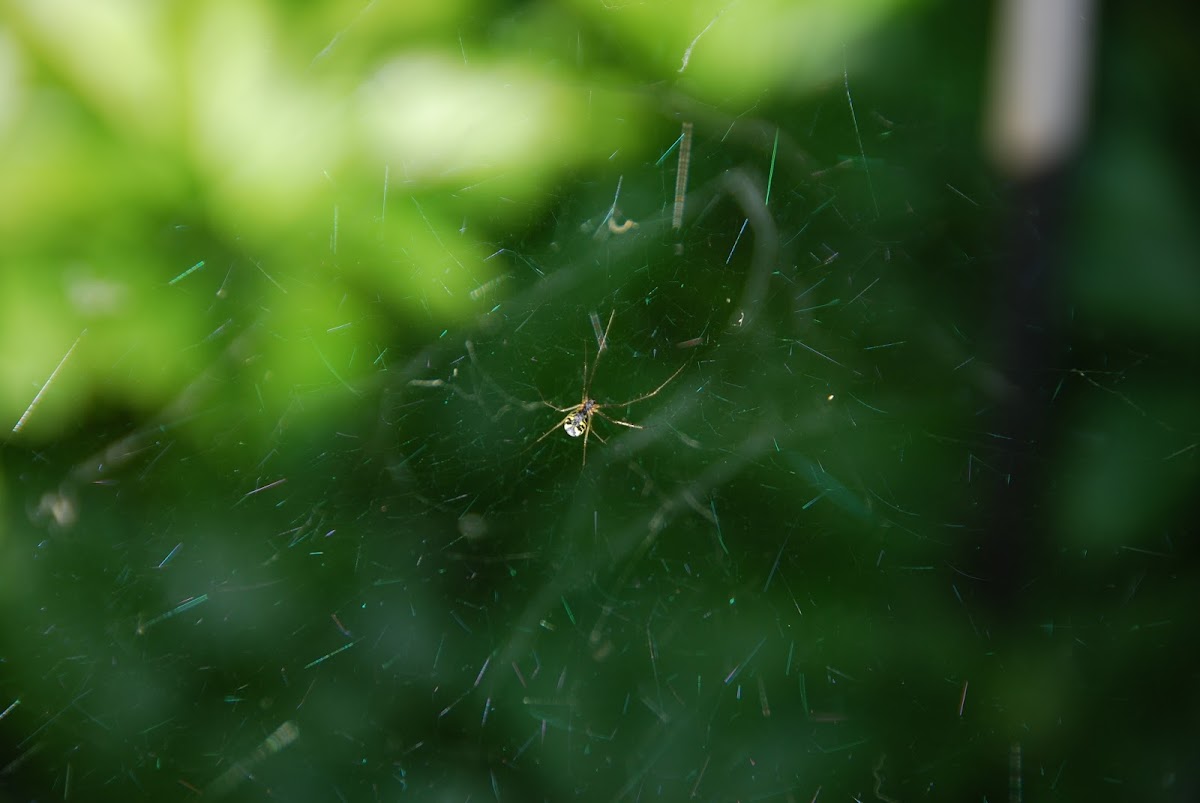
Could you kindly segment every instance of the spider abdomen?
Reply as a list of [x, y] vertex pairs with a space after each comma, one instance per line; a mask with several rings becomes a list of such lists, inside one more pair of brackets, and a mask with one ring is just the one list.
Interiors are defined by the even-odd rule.
[[571, 437], [579, 437], [584, 433], [587, 427], [587, 423], [594, 410], [598, 405], [594, 400], [586, 399], [581, 408], [573, 414], [569, 416], [563, 424], [564, 431]]

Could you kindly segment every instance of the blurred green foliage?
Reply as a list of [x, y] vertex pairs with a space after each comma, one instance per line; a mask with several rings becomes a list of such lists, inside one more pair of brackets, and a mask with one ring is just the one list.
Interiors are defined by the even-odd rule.
[[[28, 425], [30, 435], [50, 438], [87, 410], [92, 398], [149, 412], [170, 401], [223, 348], [204, 313], [233, 271], [258, 270], [261, 289], [277, 288], [252, 347], [261, 358], [237, 369], [242, 383], [257, 384], [271, 409], [283, 409], [295, 387], [324, 384], [331, 364], [346, 366], [341, 380], [360, 378], [374, 370], [366, 354], [396, 319], [442, 329], [479, 311], [469, 292], [497, 278], [493, 243], [534, 222], [546, 211], [546, 189], [573, 172], [617, 155], [646, 160], [658, 145], [643, 135], [656, 112], [646, 91], [630, 82], [680, 77], [677, 88], [696, 98], [737, 108], [768, 90], [800, 91], [835, 71], [841, 45], [892, 14], [900, 4], [892, 0], [830, 6], [813, 3], [581, 3], [517, 6], [478, 2], [369, 4], [258, 2], [163, 3], [7, 2], [0, 51], [6, 94], [0, 105], [0, 237], [5, 241], [0, 340], [7, 355], [0, 377], [0, 413], [15, 420], [80, 331], [88, 329], [71, 370]], [[203, 270], [172, 282], [202, 260]]]

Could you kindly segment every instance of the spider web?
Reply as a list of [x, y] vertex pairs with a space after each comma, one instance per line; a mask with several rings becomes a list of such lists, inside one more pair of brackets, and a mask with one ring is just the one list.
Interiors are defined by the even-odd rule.
[[[987, 276], [1003, 269], [994, 234], [1007, 223], [1000, 192], [968, 147], [974, 83], [956, 74], [945, 107], [876, 73], [850, 74], [800, 98], [770, 98], [735, 113], [651, 93], [646, 149], [562, 181], [534, 220], [488, 242], [493, 277], [475, 289], [476, 314], [467, 321], [401, 320], [348, 268], [316, 288], [272, 274], [253, 244], [224, 244], [233, 269], [188, 277], [213, 284], [212, 331], [235, 333], [170, 406], [153, 413], [101, 409], [87, 426], [38, 451], [6, 448], [10, 528], [21, 551], [4, 579], [12, 606], [0, 647], [0, 726], [9, 738], [0, 780], [18, 796], [171, 799], [194, 794], [233, 799], [637, 800], [1011, 798], [1022, 782], [1031, 795], [1094, 796], [1117, 780], [1144, 791], [1188, 765], [1163, 747], [1175, 730], [1141, 744], [1126, 689], [1137, 678], [1168, 696], [1189, 641], [1177, 626], [1176, 525], [1157, 507], [1084, 516], [1110, 539], [1072, 542], [1071, 517], [1009, 494], [1031, 482], [1088, 501], [1087, 472], [1048, 467], [1075, 454], [1051, 439], [1012, 437]], [[1155, 465], [1178, 494], [1193, 476], [1187, 426], [1168, 402], [1115, 390], [1126, 378], [1153, 377], [1154, 356], [1092, 342], [1070, 366], [1030, 381], [1039, 411], [1069, 404], [1092, 417], [1080, 431], [1112, 439], [1131, 466]], [[376, 353], [325, 361], [327, 385], [291, 384], [282, 411], [263, 400], [284, 376], [249, 373], [273, 339], [264, 293], [309, 291], [362, 299], [349, 323], [382, 331]], [[596, 417], [586, 459], [561, 424], [594, 367], [586, 395], [630, 428]], [[1054, 514], [1067, 521], [1043, 541], [1012, 536], [1014, 581], [988, 535], [1009, 504], [1015, 529], [1037, 530]], [[353, 262], [353, 213], [335, 213], [330, 248]], [[1118, 466], [1096, 481], [1114, 494], [1133, 478]], [[681, 205], [676, 190], [685, 135], [689, 177]], [[1110, 558], [1094, 568], [1086, 546], [1098, 542]], [[359, 230], [389, 237], [385, 214]], [[1147, 521], [1163, 535], [1125, 543]], [[367, 360], [366, 379], [342, 373]], [[1157, 657], [1152, 672], [1131, 653]]]

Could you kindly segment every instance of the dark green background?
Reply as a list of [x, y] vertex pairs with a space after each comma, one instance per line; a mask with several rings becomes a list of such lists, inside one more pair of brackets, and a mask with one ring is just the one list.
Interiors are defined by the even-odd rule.
[[[1031, 184], [1002, 176], [981, 151], [991, 9], [968, 3], [829, 4], [829, 29], [793, 32], [782, 11], [823, 5], [745, 3], [740, 11], [640, 4], [468, 4], [424, 17], [399, 7], [277, 4], [170, 6], [154, 24], [170, 103], [139, 118], [113, 78], [139, 66], [109, 27], [91, 37], [131, 56], [95, 84], [71, 57], [74, 24], [7, 1], [1, 30], [21, 65], [4, 134], [4, 409], [14, 424], [80, 333], [78, 347], [0, 455], [0, 799], [321, 800], [1011, 800], [1018, 756], [1022, 800], [1193, 800], [1197, 790], [1195, 502], [1198, 321], [1195, 61], [1188, 22], [1157, 9], [1101, 8], [1088, 139], [1068, 166]], [[446, 61], [446, 116], [388, 159], [389, 125], [411, 125], [417, 107], [369, 107], [385, 64], [421, 52]], [[714, 17], [711, 45], [738, 14], [776, 16], [803, 56], [731, 51], [678, 72], [682, 48]], [[233, 68], [187, 55], [203, 38], [265, 58], [274, 77], [215, 158], [203, 132], [223, 121], [201, 96], [230, 97], [256, 81], [251, 60]], [[580, 443], [550, 428], [579, 397], [581, 371], [610, 312], [614, 321], [590, 393], [603, 405], [641, 395], [683, 368], [652, 400], [604, 411], [641, 429], [596, 420], [583, 466]], [[685, 228], [670, 228], [681, 120], [695, 123]], [[514, 131], [514, 147], [416, 168], [443, 141], [491, 147]], [[478, 112], [522, 81], [555, 104]], [[639, 227], [604, 236], [616, 188], [620, 212]], [[1011, 289], [1034, 263], [1049, 271], [1027, 296]]]

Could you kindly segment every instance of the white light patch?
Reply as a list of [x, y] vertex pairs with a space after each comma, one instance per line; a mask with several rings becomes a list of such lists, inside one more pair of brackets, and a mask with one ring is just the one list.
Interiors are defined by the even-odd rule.
[[384, 67], [366, 87], [361, 96], [364, 129], [383, 158], [394, 164], [402, 164], [406, 180], [435, 180], [452, 176], [484, 174], [540, 165], [554, 160], [553, 151], [563, 148], [562, 124], [575, 118], [573, 100], [565, 90], [516, 68], [498, 67], [477, 70], [440, 56], [428, 55], [401, 58]]

